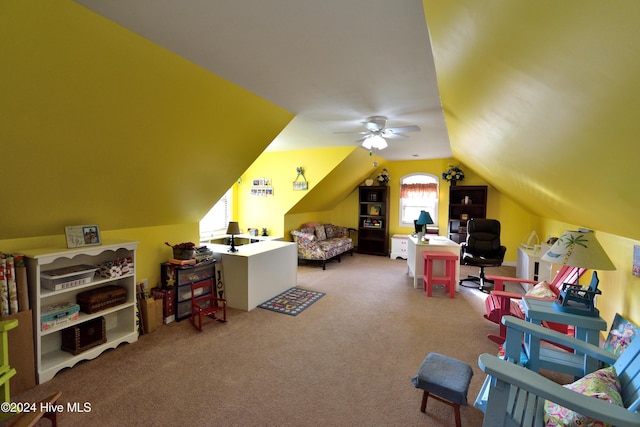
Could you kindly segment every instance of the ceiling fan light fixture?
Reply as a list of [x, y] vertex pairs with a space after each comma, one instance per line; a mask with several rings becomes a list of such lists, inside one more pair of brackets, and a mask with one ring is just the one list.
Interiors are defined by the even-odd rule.
[[367, 149], [371, 150], [372, 149], [376, 149], [380, 150], [386, 148], [388, 145], [387, 141], [381, 136], [376, 134], [377, 135], [372, 135], [368, 137], [363, 141], [362, 146]]

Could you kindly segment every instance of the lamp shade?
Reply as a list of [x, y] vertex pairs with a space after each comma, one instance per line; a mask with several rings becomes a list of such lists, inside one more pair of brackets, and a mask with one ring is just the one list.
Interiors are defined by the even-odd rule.
[[421, 225], [423, 226], [429, 224], [434, 224], [433, 220], [428, 212], [422, 210], [416, 223], [417, 225]]
[[227, 232], [227, 234], [233, 235], [240, 234], [240, 230], [239, 227], [238, 222], [229, 222]]
[[596, 270], [616, 270], [615, 266], [605, 252], [597, 240], [593, 232], [570, 231], [566, 231], [541, 258], [542, 261], [571, 266]]

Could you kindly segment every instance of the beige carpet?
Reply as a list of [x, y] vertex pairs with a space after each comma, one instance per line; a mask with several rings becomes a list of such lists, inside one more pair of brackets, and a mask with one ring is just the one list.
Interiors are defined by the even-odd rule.
[[[434, 400], [429, 402], [426, 415], [420, 412], [421, 391], [414, 388], [410, 380], [427, 353], [438, 352], [455, 357], [471, 365], [475, 373], [470, 388], [468, 401], [473, 402], [484, 378], [477, 366], [478, 355], [484, 352], [495, 353], [497, 348], [485, 335], [497, 332], [498, 326], [482, 318], [485, 294], [463, 287], [454, 300], [447, 297], [443, 288], [436, 288], [432, 299], [412, 286], [412, 280], [406, 273], [406, 261], [356, 254], [328, 264], [325, 271], [314, 265], [299, 266], [298, 286], [327, 293], [324, 297], [296, 317], [257, 308], [248, 313], [230, 309], [228, 324], [208, 323], [200, 334], [186, 321], [165, 325], [136, 342], [103, 353], [100, 357], [61, 372], [49, 382], [14, 397], [14, 401], [33, 402], [58, 390], [62, 391], [61, 403], [88, 403], [91, 411], [82, 413], [61, 413], [60, 426], [187, 425], [258, 426], [454, 426], [452, 408]], [[463, 426], [481, 426], [482, 412], [469, 406], [461, 408]], [[513, 268], [489, 269], [492, 273], [513, 274]], [[462, 276], [477, 271], [463, 266]]]

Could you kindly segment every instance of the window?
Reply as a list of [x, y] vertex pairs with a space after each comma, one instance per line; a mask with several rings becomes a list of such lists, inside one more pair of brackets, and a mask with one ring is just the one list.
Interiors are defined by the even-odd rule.
[[229, 189], [222, 197], [200, 221], [200, 237], [201, 241], [210, 240], [212, 236], [225, 234], [227, 229], [228, 224], [231, 219], [232, 195], [232, 189]]
[[421, 210], [427, 211], [431, 216], [436, 225], [438, 222], [438, 178], [434, 175], [423, 173], [418, 173], [402, 177], [400, 189], [400, 206], [399, 225], [402, 227], [409, 227], [413, 229], [415, 220], [417, 219]]

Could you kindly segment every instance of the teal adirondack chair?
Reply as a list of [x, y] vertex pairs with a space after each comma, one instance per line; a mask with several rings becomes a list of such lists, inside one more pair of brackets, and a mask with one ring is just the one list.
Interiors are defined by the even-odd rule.
[[512, 359], [504, 360], [489, 354], [480, 355], [478, 362], [480, 368], [488, 377], [476, 400], [475, 406], [485, 411], [483, 426], [487, 427], [510, 426], [544, 426], [544, 401], [549, 400], [587, 417], [619, 427], [640, 427], [640, 338], [635, 339], [619, 357], [607, 351], [564, 334], [508, 316], [504, 319], [508, 329], [510, 325], [514, 328], [550, 341], [566, 345], [588, 356], [615, 367], [622, 387], [621, 395], [624, 407], [575, 392], [515, 363]]

